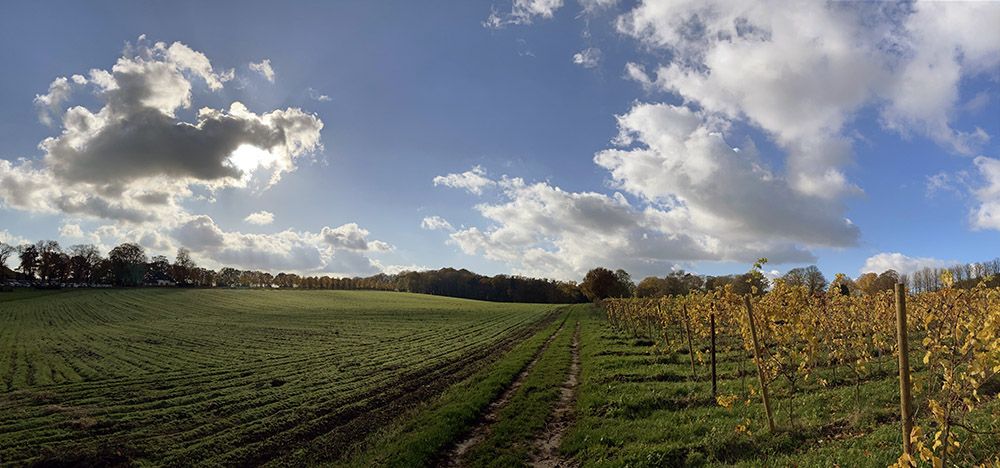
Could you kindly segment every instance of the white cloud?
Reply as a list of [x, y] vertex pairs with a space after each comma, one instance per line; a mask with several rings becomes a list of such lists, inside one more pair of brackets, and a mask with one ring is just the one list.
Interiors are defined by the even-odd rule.
[[482, 23], [484, 27], [495, 29], [503, 28], [508, 25], [520, 25], [531, 24], [536, 18], [549, 19], [553, 17], [555, 12], [563, 6], [563, 0], [513, 0], [510, 13], [502, 14], [494, 8], [486, 20]]
[[594, 68], [598, 66], [602, 56], [601, 50], [597, 48], [589, 47], [575, 54], [572, 59], [574, 64], [580, 65], [585, 68]]
[[888, 89], [889, 105], [883, 109], [883, 120], [887, 126], [905, 135], [915, 132], [924, 134], [957, 153], [971, 155], [983, 143], [989, 139], [989, 135], [979, 127], [963, 131], [953, 128], [953, 120], [960, 104], [959, 86], [963, 78], [996, 69], [1000, 62], [1000, 21], [1000, 6], [991, 2], [934, 2], [922, 1], [913, 5], [914, 12], [906, 17], [900, 42], [908, 53], [908, 60], [899, 69]]
[[417, 272], [430, 270], [432, 268], [425, 266], [413, 264], [408, 265], [386, 265], [382, 266], [382, 272], [392, 275], [404, 272]]
[[264, 78], [273, 83], [275, 80], [275, 74], [269, 59], [265, 59], [258, 63], [251, 63], [248, 65], [250, 69], [256, 72], [261, 74]]
[[654, 84], [653, 80], [647, 73], [644, 66], [633, 62], [627, 62], [625, 68], [625, 78], [636, 82], [642, 85], [643, 88], [647, 90], [653, 88]]
[[943, 192], [948, 192], [960, 196], [964, 196], [972, 191], [970, 180], [970, 174], [965, 170], [952, 173], [946, 172], [940, 172], [926, 177], [925, 192], [927, 197], [932, 197]]
[[[157, 42], [153, 48], [153, 54], [164, 55], [167, 61], [175, 65], [178, 69], [188, 71], [204, 80], [211, 91], [217, 91], [223, 89], [223, 83], [232, 80], [236, 71], [232, 69], [219, 73], [215, 72], [211, 63], [207, 56], [179, 42], [175, 42], [167, 46], [162, 42]], [[141, 53], [149, 53], [140, 47], [137, 51]]]
[[864, 266], [860, 269], [860, 273], [880, 273], [891, 269], [901, 274], [910, 274], [928, 267], [933, 268], [942, 268], [958, 263], [954, 261], [949, 261], [926, 257], [911, 257], [897, 252], [893, 253], [887, 253], [883, 252], [872, 256], [866, 259]]
[[9, 231], [3, 228], [0, 232], [0, 242], [5, 243], [9, 245], [16, 246], [31, 243], [29, 240], [23, 237], [13, 234]]
[[274, 214], [270, 212], [262, 210], [257, 212], [252, 213], [245, 218], [244, 217], [244, 221], [250, 224], [259, 225], [267, 225], [273, 223], [274, 219]]
[[610, 171], [616, 186], [656, 205], [670, 208], [669, 222], [673, 231], [698, 232], [734, 243], [744, 242], [763, 237], [810, 246], [853, 246], [858, 239], [858, 229], [845, 220], [841, 203], [795, 190], [794, 183], [766, 166], [752, 141], [746, 140], [736, 152], [724, 138], [727, 121], [688, 108], [661, 104], [637, 104], [626, 114], [618, 117], [620, 133], [617, 141], [622, 148], [602, 151], [593, 158], [598, 165]]
[[470, 177], [454, 177], [437, 185], [460, 186], [499, 185], [504, 201], [478, 204], [476, 208], [490, 223], [486, 228], [472, 227], [453, 231], [449, 240], [464, 252], [505, 263], [518, 273], [573, 279], [595, 266], [624, 267], [636, 274], [657, 274], [682, 261], [731, 261], [748, 263], [765, 256], [775, 263], [807, 263], [815, 260], [811, 247], [855, 247], [860, 230], [844, 217], [844, 206], [836, 200], [801, 193], [780, 173], [769, 168], [750, 139], [733, 149], [724, 137], [730, 123], [719, 117], [680, 106], [638, 103], [626, 114], [618, 117], [620, 133], [615, 141], [618, 147], [596, 153], [594, 163], [609, 171], [613, 187], [636, 197], [639, 203], [630, 203], [623, 193], [568, 192], [548, 183], [526, 183], [518, 178], [487, 179], [483, 168], [465, 173], [477, 176], [477, 184], [461, 184]]
[[[136, 44], [129, 44], [111, 70], [89, 70], [89, 79], [80, 75], [55, 80], [54, 87], [91, 85], [102, 107], [95, 111], [82, 106], [71, 106], [62, 116], [62, 133], [45, 139], [38, 145], [45, 153], [41, 161], [0, 161], [0, 205], [27, 211], [81, 215], [133, 223], [177, 223], [184, 213], [179, 203], [192, 195], [192, 186], [214, 190], [224, 187], [245, 187], [254, 180], [269, 184], [277, 183], [282, 174], [296, 169], [296, 159], [322, 148], [320, 141], [322, 120], [295, 107], [256, 114], [241, 103], [233, 101], [228, 110], [201, 108], [194, 123], [176, 119], [176, 110], [192, 107], [192, 77], [200, 79], [210, 91], [219, 91], [232, 77], [232, 71], [217, 73], [206, 56], [180, 43], [150, 43], [142, 36]], [[35, 100], [60, 110], [68, 95], [60, 91]]]
[[[62, 108], [62, 104], [69, 99], [72, 89], [72, 83], [65, 77], [58, 77], [49, 86], [47, 94], [35, 96], [34, 101], [39, 113], [39, 120], [47, 125], [52, 125], [53, 121], [52, 116], [61, 114]], [[76, 77], [80, 75], [74, 75], [74, 83]]]
[[442, 176], [437, 176], [432, 180], [435, 186], [442, 185], [454, 188], [461, 188], [480, 196], [485, 188], [495, 186], [496, 182], [486, 177], [486, 172], [481, 166], [477, 165], [470, 170], [462, 173], [453, 173]]
[[369, 232], [352, 223], [335, 228], [324, 227], [318, 234], [288, 230], [272, 234], [252, 234], [224, 231], [210, 217], [202, 215], [192, 217], [173, 231], [172, 236], [179, 244], [190, 249], [211, 264], [279, 271], [332, 274], [343, 276], [370, 275], [382, 270], [380, 263], [368, 257], [369, 253], [384, 252], [392, 247], [383, 241], [366, 239]]
[[446, 220], [439, 216], [433, 216], [429, 217], [425, 217], [421, 222], [421, 228], [427, 230], [437, 230], [454, 231], [454, 227]]
[[387, 251], [392, 249], [392, 246], [384, 242], [375, 240], [369, 241], [367, 238], [370, 232], [365, 229], [361, 228], [355, 223], [349, 223], [335, 228], [324, 227], [320, 234], [325, 242], [335, 248], [358, 251]]
[[333, 101], [331, 97], [325, 94], [323, 94], [313, 88], [307, 88], [307, 94], [309, 98], [319, 102], [326, 102]]
[[880, 110], [882, 124], [907, 136], [911, 131], [926, 136], [959, 153], [968, 154], [990, 137], [983, 129], [954, 130], [953, 123], [959, 96], [958, 87], [963, 78], [996, 70], [1000, 60], [1000, 29], [990, 26], [1000, 22], [1000, 8], [987, 2], [916, 2], [911, 10], [892, 3], [867, 4], [807, 1], [792, 8], [771, 0], [739, 2], [685, 0], [668, 2], [651, 0], [640, 4], [616, 20], [618, 30], [639, 40], [645, 47], [669, 51], [670, 62], [660, 65], [651, 77], [637, 64], [627, 65], [627, 76], [643, 85], [669, 91], [707, 111], [748, 122], [766, 131], [787, 154], [786, 168], [788, 181], [801, 193], [834, 199], [860, 191], [841, 170], [852, 158], [852, 139], [844, 134], [844, 127], [862, 107], [871, 105]]
[[480, 204], [476, 208], [492, 224], [484, 230], [477, 227], [462, 229], [451, 234], [450, 241], [468, 255], [479, 255], [509, 265], [515, 273], [576, 280], [589, 269], [596, 266], [623, 267], [636, 274], [651, 274], [669, 270], [678, 261], [713, 260], [728, 260], [750, 262], [764, 255], [776, 262], [808, 262], [815, 259], [810, 253], [788, 243], [754, 239], [739, 243], [726, 242], [698, 231], [684, 231], [676, 226], [685, 225], [682, 211], [653, 207], [639, 208], [632, 205], [619, 193], [608, 195], [591, 192], [568, 192], [546, 183], [528, 184], [517, 178], [503, 178], [500, 183], [506, 200], [493, 204]]
[[[876, 83], [886, 79], [887, 72], [872, 37], [852, 12], [823, 3], [804, 3], [790, 9], [766, 2], [717, 2], [683, 1], [670, 3], [653, 1], [643, 3], [618, 19], [618, 29], [641, 40], [647, 47], [669, 49], [675, 58], [656, 71], [655, 85], [696, 103], [707, 111], [724, 115], [731, 119], [745, 119], [765, 130], [788, 152], [787, 171], [792, 187], [804, 194], [833, 198], [858, 192], [857, 187], [847, 181], [840, 168], [851, 159], [850, 141], [840, 134], [844, 124], [872, 95]], [[627, 70], [630, 77], [645, 84], [653, 81], [631, 65]]]
[[[93, 69], [86, 74], [57, 79], [46, 95], [35, 99], [46, 115], [61, 113], [62, 132], [41, 142], [44, 157], [39, 160], [0, 161], [0, 205], [16, 210], [111, 220], [88, 234], [77, 222], [66, 222], [59, 231], [63, 237], [89, 239], [105, 250], [121, 241], [137, 242], [153, 254], [171, 254], [179, 245], [192, 249], [201, 265], [344, 275], [373, 274], [383, 269], [380, 263], [368, 256], [393, 249], [388, 243], [368, 238], [369, 232], [352, 223], [314, 233], [288, 230], [272, 234], [249, 234], [221, 229], [209, 216], [189, 213], [183, 203], [193, 198], [211, 198], [216, 190], [277, 184], [283, 174], [295, 170], [297, 159], [321, 149], [320, 132], [324, 124], [318, 117], [296, 108], [255, 113], [239, 102], [232, 102], [227, 109], [200, 108], [193, 123], [177, 118], [178, 110], [192, 108], [192, 89], [202, 85], [209, 91], [220, 91], [234, 76], [233, 69], [217, 72], [207, 56], [180, 43], [149, 43], [143, 35], [135, 44], [129, 44], [110, 70]], [[101, 106], [97, 110], [73, 105], [63, 112], [74, 86], [90, 86]], [[274, 215], [262, 210], [245, 218], [247, 223], [268, 224]], [[255, 66], [268, 80], [274, 77], [267, 60]]]
[[620, 0], [578, 0], [583, 9], [584, 13], [593, 14], [612, 7], [618, 4]]
[[80, 238], [84, 237], [83, 231], [80, 225], [76, 224], [66, 223], [61, 226], [59, 230], [59, 235], [63, 237], [72, 238]]
[[972, 212], [972, 226], [977, 229], [985, 229], [1000, 230], [1000, 160], [979, 155], [974, 161], [985, 184], [973, 192], [976, 200], [979, 204]]

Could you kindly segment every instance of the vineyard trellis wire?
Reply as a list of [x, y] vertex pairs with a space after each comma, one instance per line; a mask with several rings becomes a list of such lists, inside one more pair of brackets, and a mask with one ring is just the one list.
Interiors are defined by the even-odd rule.
[[[766, 386], [780, 379], [787, 386], [790, 420], [796, 392], [802, 382], [813, 380], [824, 386], [828, 383], [815, 372], [821, 368], [846, 371], [854, 386], [856, 406], [860, 404], [862, 383], [876, 370], [892, 364], [898, 355], [896, 298], [891, 290], [869, 295], [845, 295], [836, 287], [824, 293], [811, 294], [803, 287], [776, 280], [769, 292], [755, 296], [736, 295], [731, 284], [711, 291], [696, 291], [686, 295], [651, 298], [606, 299], [601, 303], [612, 326], [631, 334], [656, 338], [658, 345], [668, 350], [688, 348], [693, 368], [696, 354], [701, 361], [700, 344], [714, 340], [713, 329], [726, 339], [719, 343], [751, 359], [759, 341], [760, 392], [766, 392]], [[914, 466], [918, 459], [938, 467], [951, 462], [968, 465], [976, 461], [962, 453], [964, 440], [990, 431], [975, 427], [967, 416], [987, 399], [997, 396], [981, 394], [986, 384], [1000, 380], [1000, 290], [980, 285], [971, 289], [946, 288], [939, 291], [907, 295], [906, 313], [910, 352], [923, 365], [921, 375], [914, 380], [915, 416], [909, 440], [912, 450], [901, 454], [897, 466]], [[735, 396], [716, 395], [719, 404], [731, 404]], [[757, 391], [743, 379], [743, 389]], [[757, 326], [752, 331], [750, 319]]]

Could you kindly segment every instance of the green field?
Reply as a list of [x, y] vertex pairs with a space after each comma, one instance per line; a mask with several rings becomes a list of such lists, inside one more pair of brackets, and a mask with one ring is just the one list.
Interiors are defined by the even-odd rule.
[[454, 383], [462, 381], [555, 318], [556, 306], [481, 302], [402, 293], [337, 291], [152, 290], [147, 289], [8, 293], [0, 297], [0, 464], [22, 464], [40, 461], [78, 463], [91, 460], [111, 462], [144, 460], [158, 464], [247, 464], [334, 461], [344, 456], [358, 441]]
[[[879, 359], [859, 386], [841, 370], [821, 369], [816, 374], [828, 383], [802, 382], [793, 401], [785, 384], [773, 385], [777, 432], [767, 432], [759, 399], [746, 391], [754, 376], [752, 363], [730, 337], [723, 336], [719, 364], [719, 394], [735, 397], [728, 409], [712, 398], [706, 363], [699, 363], [693, 377], [686, 347], [666, 349], [647, 338], [612, 328], [599, 307], [493, 303], [389, 292], [204, 290], [123, 290], [7, 293], [0, 301], [0, 465], [166, 465], [496, 466], [888, 466], [899, 456], [898, 392], [891, 355]], [[988, 433], [967, 437], [959, 467], [992, 459], [1000, 450], [1000, 402], [991, 389], [988, 402], [972, 416]], [[704, 356], [707, 344], [695, 343]]]

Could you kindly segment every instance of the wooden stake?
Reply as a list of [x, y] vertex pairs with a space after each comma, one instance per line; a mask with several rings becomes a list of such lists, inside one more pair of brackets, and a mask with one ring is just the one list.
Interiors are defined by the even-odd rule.
[[906, 295], [903, 283], [896, 283], [895, 288], [895, 303], [897, 315], [897, 329], [900, 395], [901, 422], [903, 441], [903, 453], [912, 456], [910, 437], [912, 430], [912, 407], [907, 324], [905, 300]]
[[696, 377], [696, 373], [695, 360], [692, 342], [690, 327], [690, 320], [685, 303], [682, 307], [685, 323], [685, 329], [687, 338], [690, 361], [692, 377]]
[[769, 431], [773, 433], [775, 430], [775, 426], [767, 387], [765, 379], [765, 375], [762, 363], [752, 308], [751, 296], [749, 294], [744, 297], [745, 306], [747, 311], [754, 351], [755, 362], [757, 367], [762, 399], [766, 413]]
[[715, 315], [713, 311], [710, 315], [710, 323], [711, 345], [710, 351], [711, 355], [711, 370], [712, 396], [714, 400], [717, 395], [717, 386], [716, 363], [716, 332]]

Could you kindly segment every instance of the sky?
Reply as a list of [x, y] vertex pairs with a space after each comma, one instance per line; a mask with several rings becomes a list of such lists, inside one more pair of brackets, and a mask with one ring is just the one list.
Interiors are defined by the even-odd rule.
[[447, 267], [575, 280], [594, 267], [624, 268], [636, 278], [682, 269], [704, 274], [739, 273], [763, 256], [772, 275], [815, 263], [829, 276], [980, 261], [1000, 255], [1000, 11], [1000, 2], [810, 2], [679, 0], [500, 0], [457, 2], [23, 2], [5, 5], [0, 25], [0, 196], [0, 240], [12, 244], [51, 238], [66, 246], [91, 242], [106, 251], [121, 242], [138, 242], [151, 254], [173, 255], [182, 246], [203, 266], [348, 276]]

